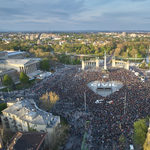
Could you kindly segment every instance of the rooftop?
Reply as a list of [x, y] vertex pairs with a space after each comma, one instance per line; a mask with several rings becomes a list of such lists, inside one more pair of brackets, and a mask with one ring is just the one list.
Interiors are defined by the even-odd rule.
[[20, 54], [24, 54], [26, 52], [16, 51], [18, 52], [14, 51], [16, 52], [12, 51], [7, 51], [9, 57], [10, 56]]
[[41, 60], [41, 57], [40, 59], [38, 58], [27, 58], [23, 59], [10, 59], [0, 60], [1, 65], [2, 63], [7, 64], [7, 63], [10, 64], [15, 64], [28, 65], [36, 62], [37, 61]]
[[35, 102], [33, 100], [25, 99], [23, 100], [18, 101], [18, 102], [2, 111], [2, 112], [16, 115], [18, 118], [26, 122], [29, 122], [33, 124], [42, 125], [47, 125], [47, 127], [51, 127], [55, 126], [55, 125], [58, 120], [59, 116], [53, 116], [52, 113], [49, 113], [42, 110], [37, 107]]
[[27, 150], [27, 149], [30, 150], [28, 149], [33, 150], [38, 150], [40, 147], [43, 141], [44, 140], [47, 133], [43, 132], [17, 132], [12, 138], [9, 142], [8, 145], [4, 148], [7, 149], [20, 150], [24, 150], [22, 149]]

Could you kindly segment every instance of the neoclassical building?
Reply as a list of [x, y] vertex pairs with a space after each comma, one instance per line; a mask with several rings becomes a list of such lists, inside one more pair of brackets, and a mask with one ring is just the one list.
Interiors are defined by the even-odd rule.
[[84, 71], [85, 68], [92, 67], [99, 67], [99, 59], [96, 59], [94, 60], [82, 61], [82, 68]]
[[12, 68], [18, 71], [19, 73], [22, 72], [26, 73], [27, 75], [38, 70], [39, 68], [41, 58], [26, 58], [22, 59], [10, 59], [0, 60], [0, 69], [12, 69]]
[[0, 51], [0, 85], [2, 85], [2, 81], [5, 74], [7, 74], [11, 76], [14, 82], [15, 82], [19, 80], [19, 76], [21, 72], [23, 72], [25, 73], [31, 78], [35, 77], [39, 72], [38, 70], [39, 70], [41, 58], [26, 58], [26, 53], [24, 52], [19, 52], [21, 51], [16, 52], [8, 51]]

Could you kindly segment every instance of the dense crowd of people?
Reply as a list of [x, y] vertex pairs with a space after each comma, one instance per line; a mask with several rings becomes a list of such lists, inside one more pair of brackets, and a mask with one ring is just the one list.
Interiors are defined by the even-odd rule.
[[[64, 116], [73, 127], [70, 130], [70, 139], [67, 141], [72, 143], [72, 147], [68, 148], [67, 143], [64, 147], [65, 150], [76, 150], [81, 149], [83, 138], [86, 131], [85, 130], [86, 121], [89, 121], [87, 132], [88, 132], [85, 143], [85, 146], [89, 149], [97, 150], [101, 149], [114, 150], [112, 149], [119, 150], [123, 149], [121, 141], [119, 139], [122, 134], [125, 138], [125, 146], [128, 150], [128, 145], [132, 143], [133, 127], [133, 123], [138, 119], [144, 118], [149, 115], [150, 108], [149, 99], [149, 82], [141, 82], [131, 71], [123, 69], [109, 69], [108, 73], [108, 78], [103, 78], [103, 72], [99, 69], [92, 69], [80, 70], [80, 71], [75, 68], [72, 68], [61, 72], [55, 76], [54, 75], [47, 79], [41, 83], [42, 88], [33, 87], [32, 91], [33, 90], [37, 95], [36, 99], [38, 99], [42, 94], [50, 91], [54, 92], [59, 95], [60, 99], [51, 112]], [[123, 83], [123, 87], [117, 91], [106, 97], [99, 95], [90, 89], [86, 84], [90, 82], [96, 80], [105, 82], [110, 81], [117, 81]], [[86, 90], [86, 111], [85, 113], [84, 97], [84, 93]], [[96, 104], [95, 101], [101, 99], [105, 100], [102, 103]], [[113, 101], [113, 103], [106, 103], [109, 101]]]

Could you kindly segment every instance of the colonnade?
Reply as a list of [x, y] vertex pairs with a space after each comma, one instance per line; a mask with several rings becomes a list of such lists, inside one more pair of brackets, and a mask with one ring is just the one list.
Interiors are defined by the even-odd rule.
[[82, 61], [82, 69], [84, 70], [85, 67], [99, 67], [99, 59], [96, 59], [96, 60]]
[[86, 66], [90, 66], [94, 67], [95, 66], [96, 68], [96, 62], [85, 62], [84, 65]]
[[117, 61], [119, 60], [112, 59], [112, 67], [121, 67], [126, 69], [129, 70], [129, 62], [121, 61]]
[[36, 64], [32, 64], [24, 67], [20, 67], [20, 72], [25, 72], [23, 73], [29, 74], [36, 71], [37, 69], [37, 68]]

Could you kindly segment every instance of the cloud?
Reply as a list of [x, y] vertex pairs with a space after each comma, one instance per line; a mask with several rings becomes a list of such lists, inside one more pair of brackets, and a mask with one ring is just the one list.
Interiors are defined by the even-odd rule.
[[126, 1], [137, 2], [144, 2], [148, 0], [128, 0]]
[[32, 29], [48, 28], [50, 25], [52, 29], [56, 29], [78, 29], [82, 28], [89, 29], [107, 28], [111, 28], [116, 26], [124, 26], [124, 24], [133, 25], [132, 22], [140, 22], [144, 21], [148, 23], [149, 21], [148, 17], [150, 12], [148, 6], [149, 8], [150, 2], [147, 0], [106, 0], [108, 1], [100, 0], [93, 0], [95, 1], [87, 0], [7, 0], [1, 1], [0, 10], [0, 20], [1, 28], [6, 28], [6, 24], [8, 28]]
[[24, 9], [16, 8], [18, 9], [14, 8], [10, 8], [2, 7], [0, 9], [0, 14], [3, 15], [7, 15], [5, 16], [9, 15], [13, 16], [14, 15], [19, 15], [17, 14], [22, 15], [30, 15], [26, 12], [25, 11]]

